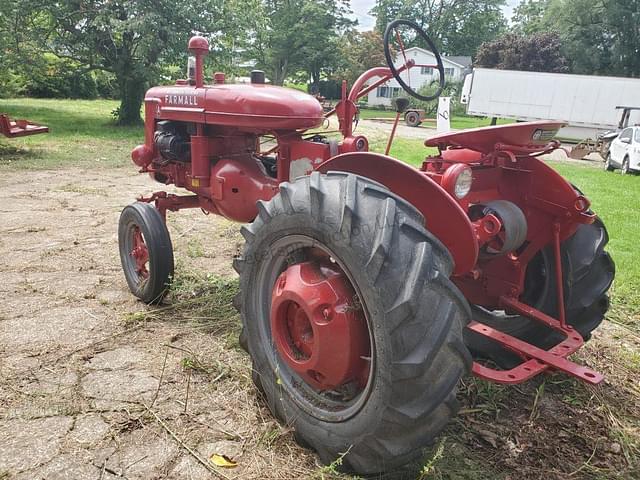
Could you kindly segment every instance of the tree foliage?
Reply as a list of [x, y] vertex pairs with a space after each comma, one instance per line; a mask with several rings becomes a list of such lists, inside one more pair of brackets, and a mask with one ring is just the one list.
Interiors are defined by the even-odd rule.
[[475, 62], [477, 66], [491, 68], [517, 70], [561, 73], [568, 72], [567, 60], [560, 52], [560, 36], [555, 33], [538, 33], [526, 36], [510, 33], [498, 39], [482, 44], [477, 53]]
[[339, 64], [338, 51], [340, 35], [353, 23], [347, 18], [349, 1], [343, 0], [265, 0], [256, 6], [258, 10], [252, 28], [254, 41], [250, 43], [246, 53], [257, 61], [257, 65], [266, 71], [274, 84], [282, 85], [287, 77], [299, 70], [304, 70], [312, 83], [318, 83], [323, 73], [329, 73]]
[[337, 73], [337, 78], [347, 80], [348, 84], [352, 85], [358, 77], [365, 71], [371, 68], [385, 65], [386, 61], [384, 55], [382, 35], [376, 31], [363, 32], [351, 31], [343, 36], [338, 52], [341, 60], [341, 65]]
[[10, 34], [14, 47], [11, 54], [15, 58], [43, 59], [43, 52], [54, 54], [59, 60], [79, 64], [78, 76], [94, 69], [112, 73], [116, 79], [120, 97], [119, 120], [121, 124], [140, 123], [140, 110], [145, 90], [150, 83], [157, 79], [161, 70], [160, 65], [180, 54], [185, 56], [188, 37], [195, 31], [207, 31], [216, 24], [214, 19], [223, 18], [222, 0], [218, 2], [205, 0], [186, 3], [152, 0], [62, 0], [54, 2], [44, 0], [36, 1], [20, 0], [13, 3], [13, 8], [1, 7], [11, 23], [21, 25]]
[[527, 34], [546, 32], [556, 32], [560, 37], [562, 53], [568, 58], [571, 71], [577, 73], [632, 76], [640, 76], [640, 0], [635, 0], [528, 0], [516, 9], [514, 19], [514, 28], [518, 31]]
[[413, 20], [425, 30], [432, 38], [445, 54], [454, 55], [475, 55], [476, 50], [482, 43], [493, 39], [506, 31], [507, 24], [501, 8], [505, 5], [505, 0], [480, 0], [472, 2], [461, 0], [377, 0], [371, 12], [376, 16], [376, 30], [382, 34], [388, 23], [397, 18], [403, 18]]

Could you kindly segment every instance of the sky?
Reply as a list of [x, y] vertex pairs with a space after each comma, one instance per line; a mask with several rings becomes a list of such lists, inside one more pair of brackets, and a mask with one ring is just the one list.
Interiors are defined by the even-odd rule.
[[[375, 0], [351, 0], [351, 7], [354, 13], [353, 17], [359, 21], [358, 29], [362, 31], [372, 30], [376, 19], [369, 15], [369, 12], [375, 3]], [[507, 0], [507, 5], [504, 9], [505, 15], [510, 19], [514, 7], [520, 3], [520, 0]]]

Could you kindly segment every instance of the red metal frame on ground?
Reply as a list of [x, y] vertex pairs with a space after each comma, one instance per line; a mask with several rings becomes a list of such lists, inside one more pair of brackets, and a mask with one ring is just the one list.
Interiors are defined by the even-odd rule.
[[40, 125], [24, 120], [18, 120], [12, 121], [6, 114], [0, 114], [0, 134], [10, 138], [26, 136], [43, 133], [47, 133], [49, 131], [48, 127]]

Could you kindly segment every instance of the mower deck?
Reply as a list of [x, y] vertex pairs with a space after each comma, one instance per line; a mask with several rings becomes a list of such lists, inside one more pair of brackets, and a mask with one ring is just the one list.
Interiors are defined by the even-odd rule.
[[18, 120], [12, 121], [6, 114], [0, 114], [0, 134], [10, 138], [26, 136], [43, 133], [47, 133], [49, 131], [48, 127], [33, 123], [26, 120]]

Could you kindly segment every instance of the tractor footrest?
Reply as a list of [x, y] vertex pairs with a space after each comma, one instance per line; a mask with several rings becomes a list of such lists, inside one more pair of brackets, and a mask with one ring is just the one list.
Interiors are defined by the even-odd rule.
[[25, 136], [43, 133], [47, 133], [49, 131], [48, 127], [39, 125], [25, 120], [11, 121], [7, 115], [0, 115], [0, 134], [10, 138]]
[[526, 342], [502, 332], [482, 323], [473, 321], [467, 326], [471, 330], [492, 340], [527, 359], [521, 364], [510, 370], [497, 370], [474, 362], [472, 370], [476, 376], [499, 383], [508, 384], [516, 384], [526, 381], [539, 374], [550, 369], [558, 370], [594, 385], [600, 383], [604, 377], [599, 373], [570, 361], [566, 357], [578, 350], [584, 343], [583, 338], [576, 330], [561, 331], [566, 335], [566, 339], [549, 350], [544, 350]]

